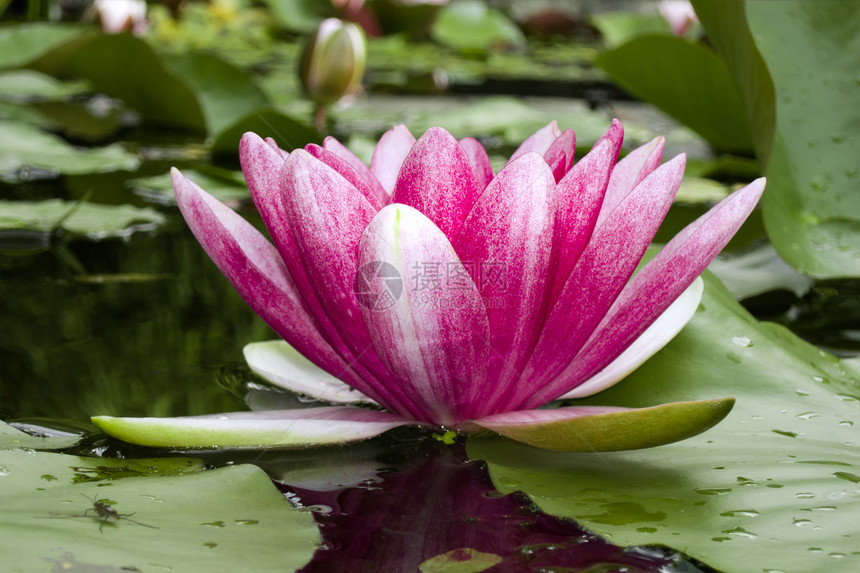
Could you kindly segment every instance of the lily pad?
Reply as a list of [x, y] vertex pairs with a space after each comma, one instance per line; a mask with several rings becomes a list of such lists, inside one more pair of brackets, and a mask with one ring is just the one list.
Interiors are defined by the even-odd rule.
[[333, 5], [328, 2], [320, 2], [316, 0], [263, 0], [268, 7], [275, 22], [282, 27], [290, 31], [302, 33], [312, 33], [323, 18], [336, 16]]
[[272, 137], [281, 148], [288, 151], [302, 147], [309, 143], [320, 143], [322, 138], [318, 132], [299, 121], [289, 116], [269, 108], [259, 108], [242, 117], [216, 135], [211, 147], [212, 154], [228, 154], [235, 155], [240, 140], [243, 133], [250, 131], [258, 134], [262, 137]]
[[159, 125], [192, 131], [206, 131], [206, 118], [197, 97], [185, 80], [167, 68], [160, 58], [146, 42], [129, 34], [97, 35], [74, 39], [58, 46], [30, 65], [34, 69], [59, 77], [74, 75], [91, 81], [96, 88], [123, 101], [138, 112], [146, 121]]
[[781, 327], [755, 321], [713, 276], [707, 276], [705, 294], [698, 314], [670, 344], [620, 384], [581, 403], [640, 407], [710, 394], [733, 395], [738, 401], [730, 416], [708, 432], [682, 442], [640, 452], [593, 454], [553, 454], [504, 442], [472, 440], [467, 445], [471, 458], [488, 460], [495, 484], [504, 492], [523, 490], [549, 513], [572, 517], [618, 544], [663, 544], [675, 547], [719, 570], [742, 572], [781, 571], [855, 571], [860, 563], [860, 526], [855, 518], [860, 506], [860, 454], [856, 451], [860, 374], [856, 364], [840, 360], [808, 345]]
[[72, 446], [80, 441], [80, 436], [48, 437], [39, 437], [28, 434], [0, 421], [0, 450], [15, 449], [43, 450], [48, 449], [60, 449]]
[[815, 278], [860, 277], [860, 195], [857, 191], [860, 180], [857, 159], [860, 155], [860, 136], [856, 127], [860, 121], [860, 85], [857, 78], [859, 45], [856, 32], [860, 24], [860, 5], [838, 1], [815, 2], [748, 2], [747, 13], [753, 36], [766, 61], [776, 88], [777, 123], [773, 152], [767, 173], [769, 190], [763, 199], [763, 213], [770, 238], [782, 257], [801, 272]]
[[[80, 174], [135, 170], [140, 165], [137, 156], [127, 151], [119, 144], [113, 144], [103, 147], [91, 149], [76, 148], [58, 137], [26, 123], [15, 121], [0, 121], [0, 180], [15, 182], [22, 178], [22, 171], [29, 173], [35, 171], [43, 177], [51, 177], [61, 174]], [[32, 175], [25, 176], [33, 179]]]
[[34, 23], [7, 25], [0, 29], [0, 68], [9, 68], [23, 66], [35, 60], [53, 48], [65, 43], [72, 39], [87, 33], [92, 28], [70, 25], [43, 23]]
[[83, 202], [73, 202], [56, 199], [39, 201], [0, 201], [0, 231], [24, 230], [49, 233], [59, 228], [70, 233], [96, 240], [114, 237], [124, 237], [141, 230], [151, 230], [163, 224], [166, 220], [165, 216], [152, 208], [140, 208], [127, 205], [106, 205]]
[[637, 37], [652, 34], [670, 34], [671, 30], [665, 19], [658, 12], [644, 12], [619, 11], [594, 14], [590, 17], [590, 22], [600, 33], [606, 46], [610, 48], [615, 48]]
[[191, 86], [197, 97], [205, 117], [208, 133], [217, 134], [244, 116], [256, 109], [268, 105], [268, 100], [263, 92], [244, 71], [228, 63], [216, 55], [203, 53], [187, 53], [168, 57], [165, 62], [169, 69]]
[[[198, 471], [201, 463], [189, 459], [151, 460], [119, 460], [9, 451], [0, 453], [3, 486], [0, 496], [4, 510], [0, 516], [0, 550], [4, 556], [4, 569], [13, 571], [64, 570], [113, 571], [168, 569], [196, 572], [245, 569], [250, 562], [257, 571], [294, 570], [308, 562], [320, 539], [310, 514], [295, 511], [260, 469], [247, 464], [210, 471]], [[109, 505], [120, 517], [106, 520], [96, 512], [95, 501]]]
[[663, 35], [650, 35], [637, 38], [597, 57], [594, 63], [604, 70], [621, 86], [639, 98], [651, 102], [669, 115], [695, 131], [719, 150], [744, 153], [753, 151], [753, 143], [743, 100], [725, 63], [718, 54], [711, 49], [682, 39]]
[[490, 8], [484, 3], [477, 0], [462, 0], [447, 5], [440, 11], [431, 30], [431, 37], [438, 42], [456, 49], [467, 51], [484, 51], [496, 47], [521, 47], [525, 45], [525, 38], [517, 26], [501, 12]]
[[14, 70], [0, 73], [0, 99], [8, 101], [51, 100], [60, 100], [82, 92], [86, 87], [80, 82], [62, 82], [50, 76], [31, 70]]
[[746, 15], [746, 2], [712, 2], [708, 0], [691, 0], [696, 13], [707, 32], [708, 39], [724, 60], [743, 99], [756, 155], [762, 170], [767, 167], [773, 144], [776, 117], [774, 86], [767, 66], [750, 33]]
[[[187, 169], [182, 171], [186, 176], [205, 189], [212, 195], [222, 202], [233, 203], [250, 199], [250, 195], [241, 172], [217, 168], [209, 166], [201, 166], [200, 170]], [[176, 205], [170, 172], [160, 175], [129, 180], [125, 185], [138, 195], [151, 202], [163, 205]]]

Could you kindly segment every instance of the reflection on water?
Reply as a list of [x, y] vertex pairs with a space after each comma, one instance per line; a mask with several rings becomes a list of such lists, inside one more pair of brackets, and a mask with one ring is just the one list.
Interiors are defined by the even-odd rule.
[[325, 454], [297, 453], [277, 462], [261, 460], [259, 464], [275, 475], [283, 492], [296, 505], [313, 511], [324, 542], [303, 572], [348, 571], [400, 572], [405, 571], [576, 571], [679, 572], [714, 571], [704, 565], [688, 560], [673, 550], [654, 547], [620, 548], [593, 534], [573, 521], [542, 513], [524, 494], [501, 495], [493, 486], [483, 462], [468, 460], [462, 445], [445, 446], [431, 439], [387, 449], [368, 444]]

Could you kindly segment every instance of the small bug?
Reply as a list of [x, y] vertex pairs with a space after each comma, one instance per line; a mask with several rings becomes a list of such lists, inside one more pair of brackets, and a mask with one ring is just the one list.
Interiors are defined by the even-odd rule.
[[126, 514], [120, 514], [110, 505], [99, 501], [96, 496], [90, 497], [82, 493], [81, 495], [92, 502], [93, 507], [84, 511], [83, 517], [87, 517], [90, 511], [94, 511], [98, 517], [102, 518], [99, 527], [101, 533], [103, 525], [108, 521], [112, 519], [116, 521], [123, 519], [132, 523], [146, 527], [158, 529], [158, 527], [146, 524], [130, 519], [134, 513]]

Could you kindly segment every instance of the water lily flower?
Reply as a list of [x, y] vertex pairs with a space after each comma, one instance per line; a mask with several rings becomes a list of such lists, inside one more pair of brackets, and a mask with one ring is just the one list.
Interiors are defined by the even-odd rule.
[[130, 31], [136, 35], [142, 35], [147, 30], [146, 12], [147, 8], [145, 0], [95, 0], [94, 8], [104, 32], [112, 34]]
[[692, 26], [698, 22], [698, 18], [692, 5], [689, 0], [662, 0], [657, 4], [658, 11], [663, 18], [668, 24], [673, 34], [679, 37], [683, 37]]
[[248, 304], [284, 339], [247, 345], [244, 352], [251, 369], [277, 385], [336, 405], [296, 410], [245, 412], [183, 418], [93, 418], [105, 432], [138, 444], [176, 447], [245, 446], [301, 447], [365, 439], [402, 425], [432, 426], [467, 434], [495, 433], [539, 447], [571, 451], [605, 451], [655, 446], [695, 435], [721, 420], [734, 404], [731, 398], [700, 400], [633, 409], [587, 405], [561, 405], [556, 401], [590, 396], [618, 382], [674, 337], [697, 310], [703, 287], [698, 275], [726, 244], [756, 204], [766, 184], [762, 178], [733, 193], [683, 230], [636, 272], [683, 179], [684, 154], [661, 164], [664, 141], [660, 136], [616, 162], [624, 135], [618, 120], [588, 153], [574, 164], [575, 134], [552, 123], [528, 138], [496, 174], [482, 145], [474, 138], [456, 139], [442, 128], [431, 128], [418, 139], [402, 124], [381, 136], [368, 166], [334, 138], [288, 152], [250, 132], [241, 138], [240, 159], [249, 188], [273, 242], [174, 168], [173, 183], [180, 209], [199, 242]]

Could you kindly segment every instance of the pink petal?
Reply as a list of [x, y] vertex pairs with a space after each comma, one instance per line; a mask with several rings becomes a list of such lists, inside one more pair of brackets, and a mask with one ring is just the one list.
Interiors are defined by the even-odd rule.
[[607, 190], [596, 226], [600, 226], [613, 209], [648, 175], [659, 166], [665, 143], [664, 137], [658, 137], [632, 151], [615, 165], [610, 178]]
[[276, 250], [254, 227], [229, 208], [222, 204], [174, 169], [172, 173], [173, 184], [179, 206], [190, 228], [208, 254], [250, 307], [289, 343], [320, 367], [330, 372], [339, 372], [342, 379], [353, 384], [358, 382], [356, 375], [337, 355], [316, 329], [315, 322], [304, 306], [292, 278]]
[[262, 218], [283, 260], [288, 261], [295, 256], [295, 246], [290, 232], [279, 232], [286, 218], [282, 195], [281, 170], [288, 155], [284, 156], [276, 145], [265, 142], [255, 133], [247, 132], [240, 139], [239, 154], [242, 170], [256, 207]]
[[560, 181], [568, 172], [572, 167], [574, 159], [576, 138], [573, 130], [568, 129], [563, 132], [550, 146], [544, 155], [545, 160], [552, 170], [555, 177], [556, 181]]
[[314, 144], [309, 144], [304, 149], [311, 155], [315, 157], [339, 173], [361, 193], [373, 207], [377, 210], [381, 209], [384, 205], [382, 201], [383, 197], [387, 202], [387, 196], [379, 197], [365, 179], [349, 162], [332, 152], [324, 148]]
[[757, 203], [765, 187], [765, 179], [761, 178], [726, 198], [704, 215], [689, 225], [675, 237], [631, 280], [585, 345], [583, 351], [562, 374], [563, 381], [555, 382], [535, 395], [532, 402], [536, 404], [559, 389], [563, 392], [600, 371], [635, 340], [701, 273], [733, 236]]
[[370, 170], [390, 196], [393, 192], [403, 163], [416, 141], [414, 137], [405, 125], [397, 125], [385, 133], [378, 142], [371, 159]]
[[494, 174], [492, 166], [486, 150], [480, 142], [473, 138], [464, 138], [458, 141], [469, 158], [482, 189], [486, 187], [493, 178]]
[[[295, 284], [300, 298], [311, 317], [311, 322], [338, 356], [336, 363], [323, 365], [316, 357], [294, 343], [283, 332], [278, 331], [285, 339], [320, 366], [381, 403], [391, 407], [364, 379], [374, 381], [377, 377], [366, 370], [341, 338], [336, 326], [325, 312], [324, 305], [316, 291], [316, 280], [308, 272], [304, 263], [304, 255], [297, 242], [290, 216], [284, 198], [295, 193], [291, 187], [285, 195], [282, 177], [282, 169], [286, 162], [279, 153], [255, 134], [251, 132], [244, 134], [240, 142], [240, 162], [254, 202]], [[372, 210], [364, 197], [359, 200]], [[261, 299], [254, 304], [265, 305], [265, 299]], [[264, 315], [253, 306], [258, 314]]]
[[392, 197], [393, 202], [411, 206], [425, 215], [451, 240], [455, 238], [463, 222], [483, 189], [478, 180], [469, 157], [453, 136], [442, 128], [431, 128], [415, 143], [402, 165]]
[[602, 140], [568, 172], [558, 185], [559, 203], [556, 241], [559, 251], [558, 266], [555, 272], [555, 283], [552, 295], [552, 301], [556, 299], [585, 247], [591, 238], [613, 165], [615, 151], [611, 142]]
[[480, 291], [481, 296], [486, 303], [490, 330], [491, 362], [489, 368], [493, 379], [487, 382], [495, 387], [493, 398], [482, 404], [481, 412], [492, 411], [508, 399], [508, 387], [517, 378], [535, 343], [545, 316], [549, 293], [548, 282], [554, 230], [555, 194], [554, 176], [538, 153], [527, 153], [507, 165], [492, 181], [482, 194], [463, 226], [454, 247]]
[[537, 447], [557, 451], [599, 452], [637, 449], [657, 446], [685, 439], [705, 431], [723, 419], [731, 410], [734, 404], [734, 398], [673, 403], [647, 408], [634, 409], [594, 406], [579, 406], [550, 409], [512, 411], [485, 417], [473, 421], [468, 424], [494, 431], [509, 438]]
[[540, 129], [525, 140], [511, 156], [508, 163], [512, 162], [520, 156], [533, 150], [543, 156], [561, 134], [557, 122], [554, 120], [546, 126]]
[[[601, 228], [596, 230], [566, 282], [552, 308], [525, 375], [531, 388], [522, 390], [522, 396], [530, 406], [537, 401], [535, 395], [539, 388], [554, 378], [570, 363], [599, 323], [627, 282], [651, 241], [670, 206], [683, 176], [685, 157], [681, 155], [657, 169], [636, 188], [614, 211]], [[570, 388], [558, 392], [554, 398]]]
[[[618, 356], [598, 373], [581, 383], [577, 380], [562, 382], [567, 387], [580, 383], [572, 390], [562, 395], [558, 399], [570, 399], [587, 397], [607, 389], [623, 379], [643, 364], [673, 339], [695, 315], [702, 297], [704, 284], [700, 277], [692, 283], [661, 315]], [[575, 376], [576, 368], [569, 368], [559, 376], [559, 379], [566, 378], [569, 369]], [[586, 348], [590, 347], [590, 343], [586, 343]], [[578, 363], [575, 358], [573, 364]]]
[[393, 428], [406, 425], [420, 425], [413, 421], [391, 414], [365, 409], [335, 406], [292, 410], [226, 413], [189, 417], [163, 418], [121, 418], [102, 416], [92, 418], [95, 425], [110, 435], [131, 443], [153, 447], [195, 448], [244, 447], [252, 448], [271, 447], [289, 449], [354, 442], [374, 437]]
[[359, 265], [384, 263], [396, 268], [402, 278], [402, 294], [385, 304], [374, 307], [367, 305], [361, 309], [377, 351], [389, 370], [395, 375], [398, 392], [411, 396], [419, 405], [423, 413], [416, 418], [444, 426], [469, 417], [473, 409], [488, 398], [482, 391], [488, 360], [489, 325], [480, 295], [469, 277], [464, 273], [457, 255], [447, 238], [427, 217], [409, 206], [393, 203], [379, 212], [365, 231], [359, 247]]
[[613, 161], [617, 161], [618, 156], [623, 142], [624, 132], [622, 123], [617, 119], [613, 119], [609, 129], [607, 131], [598, 141], [595, 145], [604, 140], [609, 140], [613, 145], [615, 149], [615, 156]]
[[285, 159], [289, 156], [288, 152], [280, 148], [274, 139], [268, 136], [265, 140], [266, 144], [267, 144], [274, 150], [284, 159]]
[[363, 384], [353, 386], [393, 411], [410, 412], [409, 406], [396, 397], [387, 386], [388, 374], [373, 349], [369, 333], [362, 317], [355, 288], [357, 270], [356, 257], [360, 237], [377, 212], [364, 196], [340, 174], [302, 149], [292, 152], [283, 169], [284, 199], [286, 217], [284, 233], [292, 233], [296, 247], [295, 258], [287, 262], [288, 266], [300, 268], [294, 275], [303, 277], [307, 282], [296, 282], [317, 320], [321, 331], [340, 355], [362, 375]]
[[382, 185], [366, 164], [335, 138], [328, 136], [323, 140], [323, 147], [337, 155], [348, 163], [363, 177], [367, 184], [371, 187], [383, 206], [390, 202], [390, 192], [386, 191]]

